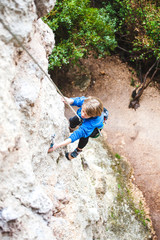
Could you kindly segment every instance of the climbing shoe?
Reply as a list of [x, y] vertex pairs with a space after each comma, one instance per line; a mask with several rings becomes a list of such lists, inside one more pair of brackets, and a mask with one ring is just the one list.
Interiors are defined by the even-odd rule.
[[66, 151], [65, 156], [68, 160], [72, 160], [69, 158], [69, 152], [67, 152]]
[[69, 153], [68, 151], [65, 155], [68, 160], [70, 160], [77, 157], [80, 152], [81, 154], [82, 150], [79, 150], [77, 147], [73, 152]]
[[69, 130], [71, 133], [74, 132], [75, 129], [70, 127], [69, 126]]

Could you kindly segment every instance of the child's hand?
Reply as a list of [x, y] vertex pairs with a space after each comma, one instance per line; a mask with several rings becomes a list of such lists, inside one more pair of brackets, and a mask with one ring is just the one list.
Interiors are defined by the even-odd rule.
[[62, 101], [66, 104], [72, 104], [74, 102], [72, 98], [65, 97], [61, 99], [63, 100]]
[[66, 97], [60, 99], [63, 101], [63, 103], [67, 104]]
[[58, 144], [55, 143], [52, 148], [49, 148], [48, 153], [50, 153], [54, 151], [58, 148]]

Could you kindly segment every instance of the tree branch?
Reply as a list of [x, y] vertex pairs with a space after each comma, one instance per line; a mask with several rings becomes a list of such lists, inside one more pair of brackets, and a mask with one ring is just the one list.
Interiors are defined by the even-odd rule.
[[[145, 74], [143, 82], [140, 87], [137, 88], [133, 90], [132, 95], [132, 100], [130, 102], [129, 106], [130, 108], [134, 108], [136, 110], [139, 106], [139, 99], [141, 96], [143, 92], [153, 80], [155, 75], [157, 72], [159, 68], [158, 67], [160, 60], [159, 58], [158, 60], [156, 60], [154, 64], [150, 67], [146, 74]], [[149, 83], [146, 83], [147, 78], [149, 74], [151, 71], [156, 65], [156, 68], [153, 74], [152, 75], [151, 79], [147, 82]], [[138, 92], [136, 92], [138, 88], [139, 88]]]

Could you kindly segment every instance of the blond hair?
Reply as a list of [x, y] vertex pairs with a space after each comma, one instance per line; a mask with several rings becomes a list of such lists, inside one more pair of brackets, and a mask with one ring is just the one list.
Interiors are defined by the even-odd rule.
[[84, 100], [83, 106], [85, 107], [85, 110], [88, 116], [93, 117], [97, 116], [101, 116], [103, 109], [103, 105], [100, 99], [96, 97], [89, 96], [88, 98]]

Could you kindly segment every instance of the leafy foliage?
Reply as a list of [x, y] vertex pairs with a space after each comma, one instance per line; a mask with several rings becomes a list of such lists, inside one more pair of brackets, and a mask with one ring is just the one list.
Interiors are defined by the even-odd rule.
[[54, 67], [60, 67], [71, 62], [74, 64], [79, 58], [85, 57], [89, 54], [90, 50], [96, 51], [97, 55], [101, 57], [104, 56], [114, 50], [117, 44], [115, 38], [115, 31], [116, 22], [115, 18], [110, 18], [110, 12], [113, 11], [111, 5], [108, 5], [100, 9], [91, 7], [90, 0], [57, 0], [55, 7], [47, 16], [43, 17], [43, 21], [48, 24], [55, 34], [56, 45], [52, 53], [49, 58], [49, 69], [54, 69]]
[[113, 4], [115, 9], [119, 5], [119, 9], [117, 12], [119, 21], [118, 22], [118, 32], [117, 30], [119, 40], [130, 52], [132, 61], [136, 61], [149, 62], [160, 58], [160, 37], [159, 39], [160, 33], [160, 6], [158, 6], [158, 2], [154, 1], [134, 0], [116, 0], [114, 4]]
[[[130, 101], [129, 107], [136, 109], [140, 106], [139, 104], [139, 100], [143, 92], [149, 85], [156, 75], [158, 76], [158, 72], [160, 68], [160, 6], [160, 2], [157, 0], [116, 0], [112, 2], [112, 6], [116, 13], [117, 20], [117, 27], [116, 38], [118, 42], [118, 47], [125, 52], [125, 57], [127, 56], [127, 60], [135, 63], [138, 76], [140, 80], [139, 86], [134, 89], [132, 93], [132, 98]], [[147, 78], [150, 77], [150, 80]]]

